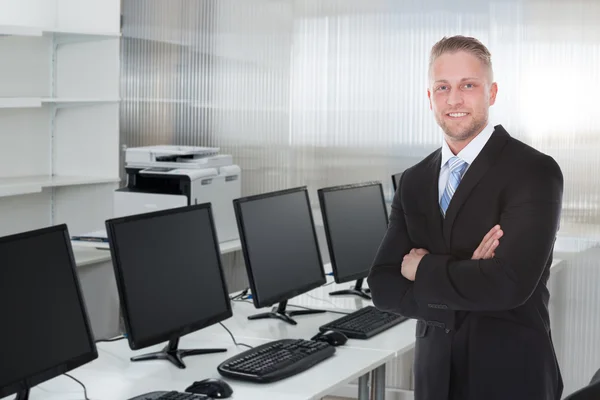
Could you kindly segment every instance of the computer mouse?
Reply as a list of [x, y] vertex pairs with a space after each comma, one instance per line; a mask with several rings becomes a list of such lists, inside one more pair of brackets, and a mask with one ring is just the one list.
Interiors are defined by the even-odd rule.
[[213, 378], [210, 378], [199, 381], [196, 381], [186, 389], [186, 393], [187, 392], [198, 394], [202, 394], [216, 399], [222, 399], [229, 398], [233, 394], [233, 390], [230, 385], [226, 382], [222, 380]]
[[318, 341], [323, 341], [333, 346], [340, 346], [346, 343], [348, 339], [344, 333], [334, 330], [330, 330], [316, 335], [311, 339]]

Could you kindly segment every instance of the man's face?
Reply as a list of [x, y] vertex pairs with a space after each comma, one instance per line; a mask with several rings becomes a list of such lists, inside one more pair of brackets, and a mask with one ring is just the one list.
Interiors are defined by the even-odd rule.
[[462, 51], [454, 53], [446, 53], [437, 58], [431, 66], [430, 79], [430, 87], [428, 91], [428, 96], [436, 121], [443, 130], [450, 141], [463, 141], [471, 138], [480, 133], [487, 123], [490, 106], [494, 104], [497, 91], [497, 84], [490, 82], [489, 70], [479, 59], [467, 52]]

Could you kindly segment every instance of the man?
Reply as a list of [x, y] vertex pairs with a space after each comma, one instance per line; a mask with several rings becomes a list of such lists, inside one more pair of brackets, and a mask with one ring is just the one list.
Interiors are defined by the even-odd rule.
[[553, 159], [511, 137], [501, 125], [492, 126], [488, 121], [488, 108], [494, 104], [498, 88], [493, 79], [490, 53], [486, 47], [474, 38], [456, 36], [442, 39], [431, 50], [428, 97], [437, 122], [445, 133], [442, 147], [403, 173], [393, 200], [389, 226], [373, 264], [368, 280], [375, 307], [417, 319], [414, 371], [416, 400], [559, 400], [564, 386], [551, 339], [548, 307], [549, 293], [546, 286], [562, 204], [563, 178], [560, 168]]

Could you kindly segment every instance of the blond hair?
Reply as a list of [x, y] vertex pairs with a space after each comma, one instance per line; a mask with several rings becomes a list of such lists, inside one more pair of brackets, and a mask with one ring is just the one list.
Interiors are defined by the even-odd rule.
[[489, 71], [490, 85], [493, 81], [493, 72], [491, 58], [491, 54], [487, 47], [481, 43], [478, 39], [472, 37], [468, 37], [460, 35], [449, 37], [444, 37], [433, 46], [431, 50], [429, 64], [429, 70], [431, 73], [431, 67], [437, 58], [446, 53], [455, 53], [461, 51], [463, 51], [471, 54], [477, 58], [488, 68]]

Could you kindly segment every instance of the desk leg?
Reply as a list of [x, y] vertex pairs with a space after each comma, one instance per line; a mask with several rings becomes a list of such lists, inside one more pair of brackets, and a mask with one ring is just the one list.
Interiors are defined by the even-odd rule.
[[358, 400], [369, 400], [369, 384], [368, 386], [369, 380], [369, 373], [366, 374], [359, 377], [358, 386]]
[[372, 371], [372, 375], [373, 399], [376, 400], [385, 400], [386, 380], [386, 365], [382, 364], [381, 366]]

